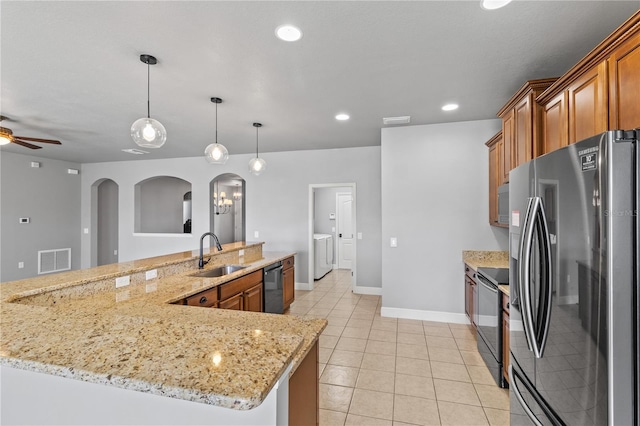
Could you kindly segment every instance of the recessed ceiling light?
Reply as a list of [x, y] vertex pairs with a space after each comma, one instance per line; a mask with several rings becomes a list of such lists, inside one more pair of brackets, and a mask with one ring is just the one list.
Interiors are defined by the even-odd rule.
[[410, 123], [410, 116], [400, 116], [398, 117], [384, 117], [383, 120], [383, 124], [385, 125], [389, 125], [406, 124]]
[[349, 115], [344, 113], [339, 113], [341, 114], [337, 114], [335, 117], [336, 120], [343, 121], [347, 120], [351, 117]]
[[459, 105], [457, 104], [453, 104], [447, 104], [442, 107], [442, 110], [445, 111], [452, 111], [458, 109]]
[[501, 8], [505, 6], [511, 2], [513, 0], [481, 0], [481, 7], [486, 10], [493, 10]]
[[285, 41], [291, 42], [300, 40], [302, 37], [302, 33], [300, 29], [294, 26], [290, 25], [282, 25], [277, 27], [275, 31], [277, 37]]

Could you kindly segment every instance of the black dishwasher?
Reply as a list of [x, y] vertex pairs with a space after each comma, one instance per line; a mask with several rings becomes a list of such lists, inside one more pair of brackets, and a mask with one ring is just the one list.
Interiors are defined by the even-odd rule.
[[282, 262], [278, 262], [264, 268], [263, 273], [264, 293], [264, 312], [269, 313], [275, 313], [282, 314], [284, 309], [283, 290], [283, 276], [282, 278], [283, 269]]

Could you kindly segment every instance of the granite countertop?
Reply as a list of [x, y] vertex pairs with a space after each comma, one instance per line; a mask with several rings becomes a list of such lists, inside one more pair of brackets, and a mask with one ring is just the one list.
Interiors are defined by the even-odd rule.
[[509, 268], [509, 258], [508, 251], [488, 251], [466, 250], [462, 252], [463, 262], [475, 270], [476, 270], [480, 267], [501, 268]]
[[[246, 274], [293, 255], [286, 252], [260, 252], [260, 257], [246, 262], [238, 254], [239, 247], [224, 246], [224, 250], [209, 267], [233, 260], [247, 268], [219, 278], [191, 278], [198, 255], [195, 251], [0, 284], [0, 325], [2, 332], [0, 343], [0, 364], [8, 366], [127, 389], [237, 409], [250, 409], [259, 406], [288, 366], [293, 363], [292, 374], [311, 348], [326, 325], [326, 320], [271, 314], [192, 307], [170, 303]], [[115, 289], [114, 277], [147, 270], [158, 266], [158, 278], [147, 281], [132, 274], [131, 285]]]

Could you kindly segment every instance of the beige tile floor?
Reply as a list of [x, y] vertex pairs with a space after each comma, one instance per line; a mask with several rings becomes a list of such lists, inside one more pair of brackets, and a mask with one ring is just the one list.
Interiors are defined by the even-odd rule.
[[296, 298], [288, 313], [294, 315], [327, 318], [329, 323], [320, 338], [320, 425], [509, 425], [509, 392], [497, 387], [476, 349], [475, 335], [467, 325], [389, 318], [380, 317], [381, 296], [353, 294], [350, 289], [350, 270], [335, 270], [316, 283], [313, 291], [296, 291]]

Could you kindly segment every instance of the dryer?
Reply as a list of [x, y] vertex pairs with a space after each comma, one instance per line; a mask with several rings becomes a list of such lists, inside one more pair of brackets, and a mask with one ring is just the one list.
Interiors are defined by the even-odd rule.
[[319, 280], [333, 269], [333, 237], [329, 234], [314, 234], [314, 279]]

